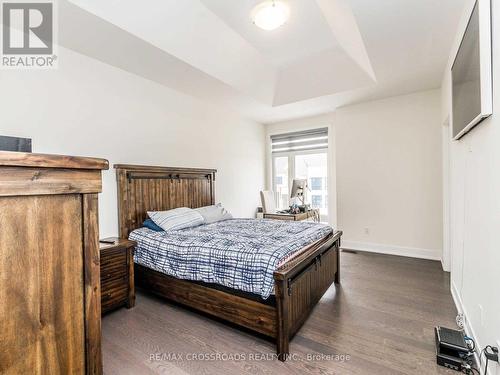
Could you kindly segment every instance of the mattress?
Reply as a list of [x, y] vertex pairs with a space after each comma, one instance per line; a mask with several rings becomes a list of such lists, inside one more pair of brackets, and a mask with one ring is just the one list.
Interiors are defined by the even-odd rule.
[[310, 222], [302, 222], [261, 219], [232, 219], [181, 230], [156, 232], [147, 228], [142, 228], [132, 231], [129, 238], [138, 242], [134, 257], [136, 263], [167, 275], [182, 279], [214, 284], [248, 293], [259, 295], [262, 299], [266, 299], [271, 295], [274, 285], [273, 273], [283, 261], [288, 260], [303, 250], [306, 246], [331, 234], [334, 230], [328, 225]]

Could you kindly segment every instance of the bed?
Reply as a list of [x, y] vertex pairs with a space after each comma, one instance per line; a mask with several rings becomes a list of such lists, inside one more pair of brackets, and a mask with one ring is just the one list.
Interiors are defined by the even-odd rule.
[[[173, 233], [156, 232], [141, 227], [149, 211], [158, 211], [181, 207], [195, 208], [215, 204], [215, 185], [216, 169], [179, 168], [127, 165], [115, 165], [117, 176], [120, 238], [130, 237], [138, 242], [135, 270], [135, 284], [146, 291], [264, 335], [276, 341], [277, 357], [284, 362], [289, 354], [289, 342], [305, 321], [315, 305], [333, 282], [338, 283], [340, 279], [339, 260], [341, 231], [332, 231], [329, 227], [311, 223], [291, 223], [273, 220], [233, 219]], [[179, 254], [197, 254], [190, 263]], [[206, 263], [221, 251], [226, 255], [211, 263]], [[173, 254], [171, 259], [160, 258], [160, 254]], [[227, 254], [227, 250], [232, 250], [233, 258]]]

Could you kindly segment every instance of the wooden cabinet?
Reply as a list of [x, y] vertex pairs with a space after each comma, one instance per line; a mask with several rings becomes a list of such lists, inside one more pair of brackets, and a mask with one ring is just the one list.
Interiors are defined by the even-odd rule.
[[99, 159], [0, 151], [0, 374], [32, 374], [36, 375], [55, 374], [102, 374], [98, 226], [97, 214], [98, 194], [101, 190], [101, 169], [108, 169], [108, 161]]
[[101, 242], [100, 247], [101, 267], [100, 271], [101, 279], [101, 298], [102, 314], [122, 306], [130, 308], [135, 305], [134, 271], [133, 258], [133, 252], [137, 242], [124, 239], [112, 238], [102, 240], [110, 243], [105, 243]]

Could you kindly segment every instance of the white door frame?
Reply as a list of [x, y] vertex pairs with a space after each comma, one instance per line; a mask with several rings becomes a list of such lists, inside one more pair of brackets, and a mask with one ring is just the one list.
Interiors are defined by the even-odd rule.
[[451, 133], [450, 126], [450, 117], [448, 116], [443, 123], [442, 132], [442, 171], [443, 175], [442, 179], [443, 205], [443, 246], [441, 260], [443, 270], [449, 272], [451, 271], [452, 258], [451, 245], [451, 192], [450, 185], [451, 175], [450, 152]]

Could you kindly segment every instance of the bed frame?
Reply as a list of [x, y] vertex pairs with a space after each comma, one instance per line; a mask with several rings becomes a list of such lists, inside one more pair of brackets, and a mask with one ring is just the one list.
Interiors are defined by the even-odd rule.
[[[339, 262], [340, 239], [342, 232], [338, 231], [310, 245], [298, 256], [287, 262], [274, 272], [275, 288], [275, 299], [270, 302], [200, 283], [174, 278], [139, 265], [135, 266], [135, 280], [137, 285], [147, 291], [264, 335], [276, 340], [278, 358], [283, 361], [289, 356], [289, 341], [299, 329], [310, 314], [315, 305], [333, 282], [338, 283], [340, 279]], [[121, 238], [127, 238], [131, 231], [140, 227], [147, 216], [147, 210], [166, 210], [184, 206], [193, 208], [215, 204], [215, 183], [216, 169], [177, 168], [129, 165], [115, 165], [118, 188], [119, 229]]]

